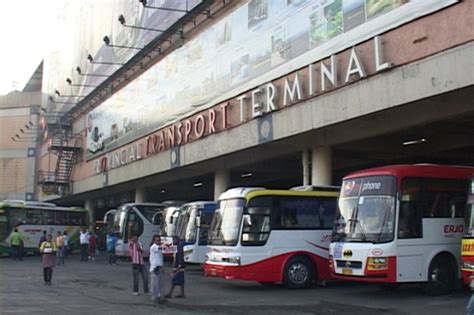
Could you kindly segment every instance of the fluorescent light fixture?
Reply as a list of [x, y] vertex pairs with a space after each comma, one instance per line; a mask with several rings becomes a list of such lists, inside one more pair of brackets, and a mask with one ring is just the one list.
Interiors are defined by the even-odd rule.
[[166, 193], [166, 191], [167, 190], [163, 189], [161, 191], [162, 194]]
[[419, 138], [421, 139], [409, 140], [405, 141], [401, 144], [404, 146], [408, 146], [412, 145], [421, 144], [427, 142], [427, 139], [425, 138]]
[[249, 173], [245, 173], [241, 174], [241, 177], [244, 178], [252, 177], [253, 176], [252, 172], [247, 172]]
[[201, 182], [196, 182], [196, 184], [195, 182], [193, 186], [195, 187], [199, 187], [203, 186], [203, 183]]

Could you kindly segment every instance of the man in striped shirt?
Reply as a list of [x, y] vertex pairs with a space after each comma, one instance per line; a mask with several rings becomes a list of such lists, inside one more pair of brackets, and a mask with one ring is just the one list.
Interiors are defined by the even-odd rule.
[[142, 244], [138, 240], [138, 235], [133, 235], [129, 241], [129, 250], [130, 256], [132, 260], [133, 278], [133, 294], [138, 296], [139, 292], [139, 274], [141, 274], [143, 282], [143, 289], [145, 294], [149, 292], [148, 283], [147, 272], [145, 271], [145, 267], [143, 257], [143, 248]]

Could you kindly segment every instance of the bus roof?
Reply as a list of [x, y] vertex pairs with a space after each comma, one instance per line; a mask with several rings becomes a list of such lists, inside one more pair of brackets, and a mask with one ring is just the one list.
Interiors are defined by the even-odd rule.
[[359, 177], [372, 176], [389, 175], [401, 177], [409, 176], [428, 177], [458, 178], [464, 178], [468, 179], [472, 177], [474, 173], [474, 167], [465, 166], [449, 165], [427, 164], [398, 164], [396, 165], [391, 165], [361, 170], [349, 174], [343, 178], [344, 180]]
[[326, 189], [317, 190], [317, 186], [313, 186], [315, 190], [308, 191], [304, 190], [295, 190], [273, 189], [260, 188], [252, 187], [248, 187], [232, 188], [221, 194], [218, 200], [222, 200], [238, 198], [244, 198], [249, 199], [257, 196], [268, 195], [295, 196], [310, 196], [333, 197], [337, 197], [339, 194], [339, 188], [331, 191], [324, 190]]
[[183, 207], [188, 206], [192, 206], [203, 207], [207, 205], [217, 204], [216, 203], [215, 201], [192, 201], [194, 202], [189, 202], [183, 205]]
[[0, 202], [0, 208], [5, 208], [9, 207], [16, 208], [27, 208], [44, 210], [67, 211], [87, 211], [83, 208], [79, 207], [66, 207], [58, 206], [54, 203], [34, 201], [12, 200], [4, 200]]

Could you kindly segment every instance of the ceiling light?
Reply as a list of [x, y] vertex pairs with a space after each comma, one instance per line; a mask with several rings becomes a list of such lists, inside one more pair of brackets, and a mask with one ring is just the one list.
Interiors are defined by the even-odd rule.
[[407, 146], [421, 144], [427, 142], [427, 139], [425, 138], [419, 138], [421, 139], [409, 140], [405, 141], [401, 144], [404, 146]]
[[194, 187], [199, 187], [203, 186], [203, 183], [201, 182], [196, 182], [195, 184], [194, 182]]
[[241, 174], [241, 177], [244, 178], [252, 177], [253, 176], [252, 172], [247, 172], [249, 173], [245, 173]]

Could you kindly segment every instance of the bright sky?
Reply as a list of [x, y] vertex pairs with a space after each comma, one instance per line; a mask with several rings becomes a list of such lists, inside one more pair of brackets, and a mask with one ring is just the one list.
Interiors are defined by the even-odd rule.
[[60, 12], [67, 0], [1, 0], [0, 6], [0, 95], [4, 95], [13, 90], [22, 90], [28, 80], [45, 55], [49, 54], [50, 48], [54, 39], [55, 25]]

